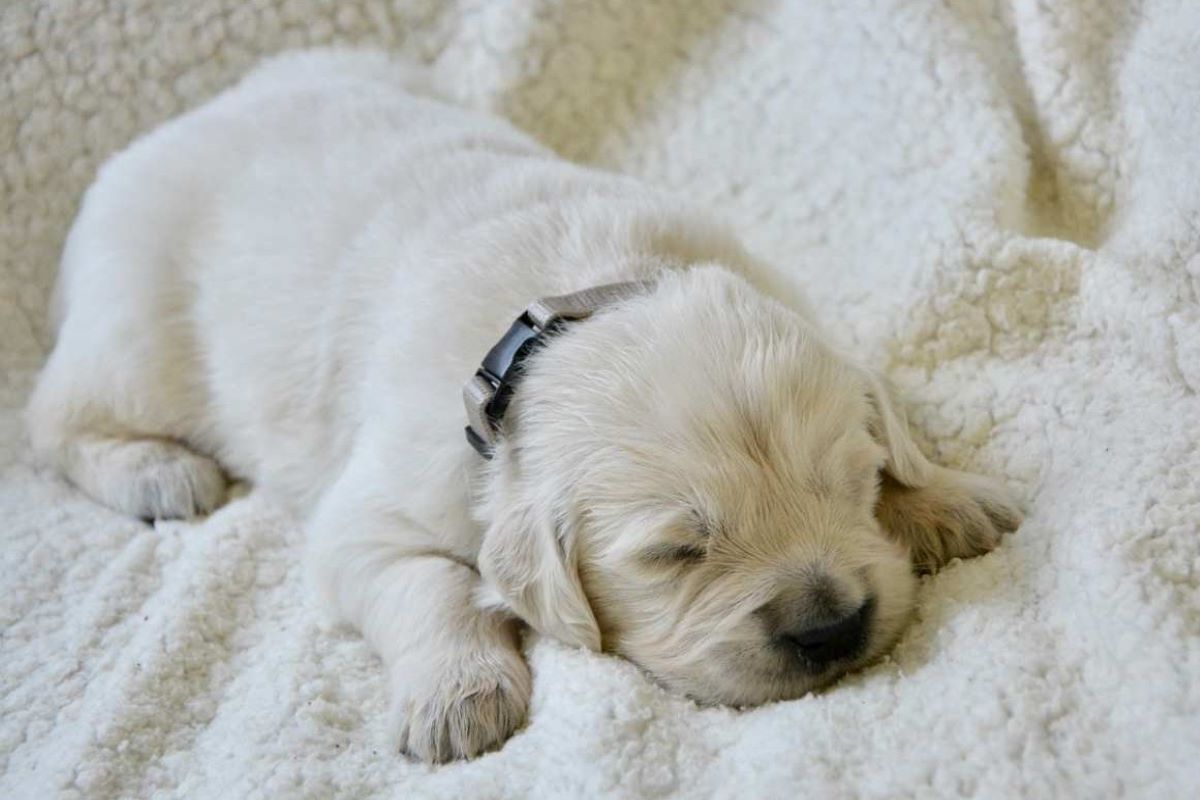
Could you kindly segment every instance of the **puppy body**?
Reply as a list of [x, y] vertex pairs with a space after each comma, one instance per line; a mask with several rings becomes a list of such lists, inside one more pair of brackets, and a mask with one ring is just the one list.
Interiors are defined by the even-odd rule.
[[[895, 638], [912, 606], [911, 561], [930, 564], [987, 550], [1018, 518], [1011, 501], [996, 483], [930, 465], [913, 444], [884, 387], [822, 341], [802, 300], [754, 262], [719, 224], [634, 181], [569, 165], [502, 121], [427, 99], [422, 76], [377, 54], [314, 53], [271, 60], [232, 90], [136, 142], [102, 170], [67, 241], [58, 291], [59, 337], [29, 406], [34, 449], [99, 501], [144, 518], [209, 512], [223, 500], [226, 475], [245, 478], [281, 498], [307, 519], [310, 571], [330, 613], [360, 628], [385, 661], [393, 686], [395, 731], [403, 748], [431, 761], [471, 755], [501, 742], [525, 717], [531, 677], [518, 649], [513, 614], [563, 641], [628, 655], [667, 683], [702, 700], [745, 703], [798, 695], [883, 651]], [[566, 329], [533, 358], [509, 412], [495, 459], [485, 463], [464, 442], [461, 385], [513, 318], [534, 298], [635, 278], [654, 281], [652, 290]], [[843, 657], [816, 659], [805, 635], [861, 621]], [[889, 476], [877, 516], [879, 470]]]

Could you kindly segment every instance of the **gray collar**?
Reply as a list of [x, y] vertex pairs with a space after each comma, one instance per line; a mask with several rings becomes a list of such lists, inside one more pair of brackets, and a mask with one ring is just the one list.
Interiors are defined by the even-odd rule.
[[565, 295], [542, 298], [533, 302], [486, 355], [481, 366], [464, 388], [464, 400], [468, 422], [466, 429], [467, 440], [481, 456], [490, 459], [499, 436], [500, 426], [525, 360], [543, 344], [547, 335], [559, 329], [566, 323], [586, 319], [600, 309], [645, 292], [652, 284], [648, 281], [632, 281], [598, 286]]

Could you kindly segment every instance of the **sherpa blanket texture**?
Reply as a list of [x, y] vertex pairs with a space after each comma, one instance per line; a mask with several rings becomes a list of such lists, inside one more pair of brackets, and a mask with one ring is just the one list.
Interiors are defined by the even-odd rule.
[[[0, 798], [662, 797], [1200, 797], [1200, 48], [1200, 4], [1192, 0], [458, 0], [176, 0], [10, 0], [0, 11]], [[99, 164], [142, 132], [226, 88], [261, 57], [286, 49], [320, 44], [377, 45], [429, 65], [462, 102], [502, 113], [569, 158], [631, 174], [713, 206], [741, 229], [750, 247], [807, 289], [834, 335], [886, 372], [911, 400], [911, 416], [930, 453], [948, 464], [1001, 476], [1018, 489], [1029, 511], [1025, 525], [990, 556], [954, 564], [921, 584], [918, 618], [889, 658], [818, 695], [747, 711], [703, 707], [664, 692], [629, 663], [527, 638], [536, 686], [529, 723], [499, 753], [435, 769], [394, 754], [384, 737], [385, 675], [359, 636], [319, 630], [299, 573], [300, 528], [252, 490], [203, 521], [147, 525], [102, 508], [32, 463], [19, 415], [49, 342], [46, 306], [65, 232]]]

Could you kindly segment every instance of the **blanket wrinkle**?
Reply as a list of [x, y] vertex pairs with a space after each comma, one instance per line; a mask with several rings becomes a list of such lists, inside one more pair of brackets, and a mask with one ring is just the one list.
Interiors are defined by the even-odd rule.
[[[0, 750], [2, 798], [443, 797], [1200, 797], [1200, 238], [1200, 6], [1189, 0], [854, 0], [799, 3], [711, 0], [582, 3], [569, 0], [37, 0], [0, 6]], [[353, 631], [323, 629], [299, 570], [300, 527], [253, 490], [204, 520], [148, 526], [99, 507], [31, 461], [20, 413], [52, 336], [47, 311], [59, 251], [81, 197], [103, 160], [155, 125], [213, 96], [267, 54], [314, 45], [375, 45], [431, 66], [440, 86], [459, 101], [505, 115], [566, 156], [672, 188], [725, 214], [756, 253], [806, 290], [837, 338], [886, 372], [911, 400], [911, 419], [928, 452], [948, 464], [999, 475], [1023, 492], [1028, 521], [994, 553], [922, 579], [917, 619], [888, 658], [817, 695], [755, 709], [703, 708], [665, 692], [627, 662], [527, 637], [535, 684], [530, 722], [498, 753], [434, 769], [390, 752], [384, 734], [386, 687], [378, 661]]]

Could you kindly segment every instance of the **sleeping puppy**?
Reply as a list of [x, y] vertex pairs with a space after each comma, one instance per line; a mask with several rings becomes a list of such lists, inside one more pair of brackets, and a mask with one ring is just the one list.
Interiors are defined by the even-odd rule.
[[704, 213], [631, 180], [568, 164], [501, 120], [431, 100], [423, 76], [376, 53], [319, 52], [275, 58], [215, 100], [143, 137], [102, 169], [67, 240], [56, 297], [58, 340], [31, 399], [28, 418], [34, 448], [81, 489], [116, 509], [144, 518], [191, 517], [221, 505], [229, 478], [247, 479], [303, 514], [309, 537], [307, 565], [327, 611], [363, 631], [388, 670], [399, 747], [429, 762], [468, 757], [501, 744], [526, 716], [532, 676], [519, 648], [519, 621], [569, 644], [622, 654], [667, 686], [702, 702], [746, 705], [799, 696], [878, 656], [894, 642], [913, 609], [914, 571], [988, 551], [1020, 518], [1009, 492], [991, 480], [933, 465], [919, 452], [888, 389], [824, 338], [806, 304]]

